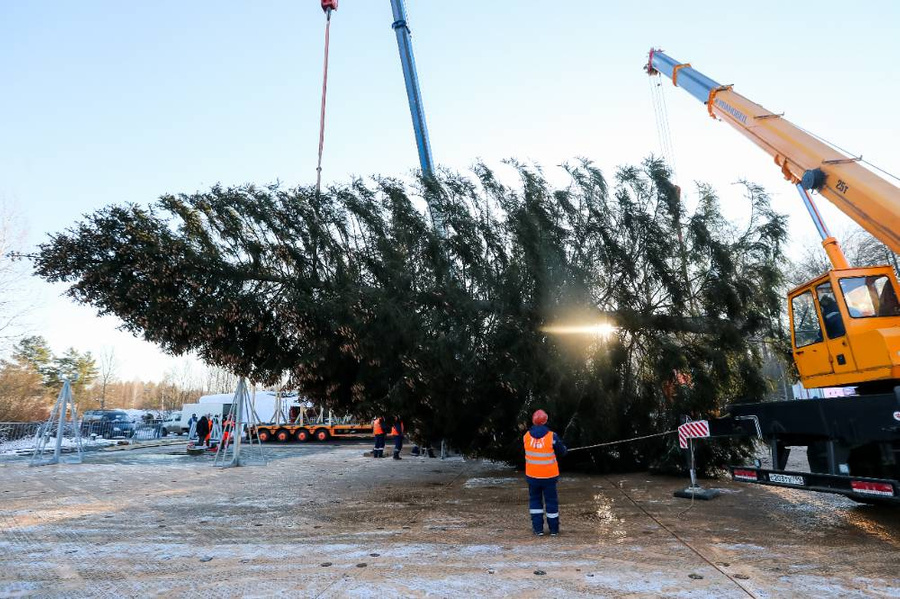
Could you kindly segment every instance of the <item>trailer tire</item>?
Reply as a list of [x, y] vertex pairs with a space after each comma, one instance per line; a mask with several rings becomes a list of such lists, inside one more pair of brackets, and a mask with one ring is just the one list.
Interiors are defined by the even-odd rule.
[[325, 442], [329, 440], [330, 435], [327, 429], [323, 429], [316, 430], [314, 435], [317, 440], [321, 442]]
[[294, 435], [296, 442], [306, 442], [310, 440], [311, 435], [307, 429], [301, 428], [296, 431]]
[[258, 438], [261, 443], [269, 442], [272, 438], [272, 434], [270, 430], [266, 429], [258, 429], [257, 432]]
[[279, 442], [283, 443], [287, 442], [291, 440], [291, 433], [286, 429], [278, 429], [275, 434], [275, 439]]

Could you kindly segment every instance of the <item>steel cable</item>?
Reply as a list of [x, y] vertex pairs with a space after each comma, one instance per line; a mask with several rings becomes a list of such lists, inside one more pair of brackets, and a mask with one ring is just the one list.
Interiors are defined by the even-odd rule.
[[328, 8], [326, 12], [323, 77], [319, 135], [317, 173], [316, 191], [319, 195], [321, 186], [322, 156], [323, 158], [326, 105], [329, 51], [330, 33], [330, 25], [332, 9]]

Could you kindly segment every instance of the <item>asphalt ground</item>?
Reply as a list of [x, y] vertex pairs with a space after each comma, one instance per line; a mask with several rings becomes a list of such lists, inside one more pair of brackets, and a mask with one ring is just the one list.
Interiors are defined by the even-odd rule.
[[416, 458], [374, 460], [364, 456], [368, 443], [266, 445], [267, 463], [237, 468], [215, 468], [211, 456], [187, 456], [183, 444], [89, 453], [83, 463], [30, 468], [26, 459], [0, 462], [0, 597], [401, 597], [516, 596], [534, 597], [900, 597], [900, 510], [858, 505], [842, 497], [716, 481], [723, 495], [709, 502], [674, 499], [671, 492], [686, 485], [686, 480], [639, 473], [609, 476], [562, 474], [560, 485], [562, 535], [556, 538], [531, 536], [525, 483], [521, 474], [503, 465], [467, 460]]

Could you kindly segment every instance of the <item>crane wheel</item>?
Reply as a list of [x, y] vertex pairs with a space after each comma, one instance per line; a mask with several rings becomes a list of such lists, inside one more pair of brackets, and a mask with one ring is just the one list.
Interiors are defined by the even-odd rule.
[[271, 432], [267, 429], [258, 429], [257, 433], [259, 441], [263, 443], [271, 440], [272, 436]]
[[300, 428], [296, 431], [294, 435], [296, 441], [300, 442], [304, 442], [309, 441], [311, 435], [307, 429]]
[[329, 432], [325, 429], [320, 429], [315, 432], [315, 437], [317, 441], [324, 442], [329, 439]]
[[279, 429], [275, 434], [276, 440], [282, 443], [287, 442], [291, 439], [291, 435], [289, 431], [285, 429]]

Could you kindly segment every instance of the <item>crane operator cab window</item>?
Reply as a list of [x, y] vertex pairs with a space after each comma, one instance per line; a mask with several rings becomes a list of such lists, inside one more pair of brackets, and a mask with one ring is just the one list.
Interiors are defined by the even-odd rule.
[[900, 316], [900, 305], [895, 291], [888, 277], [884, 275], [840, 278], [840, 286], [846, 302], [849, 314], [853, 318], [862, 318], [892, 316]]
[[846, 329], [832, 287], [830, 283], [826, 283], [816, 287], [817, 296], [826, 333], [829, 339], [833, 339], [841, 337], [846, 334]]
[[805, 291], [791, 299], [791, 304], [793, 316], [794, 338], [794, 345], [798, 348], [824, 341], [814, 302], [811, 291]]

